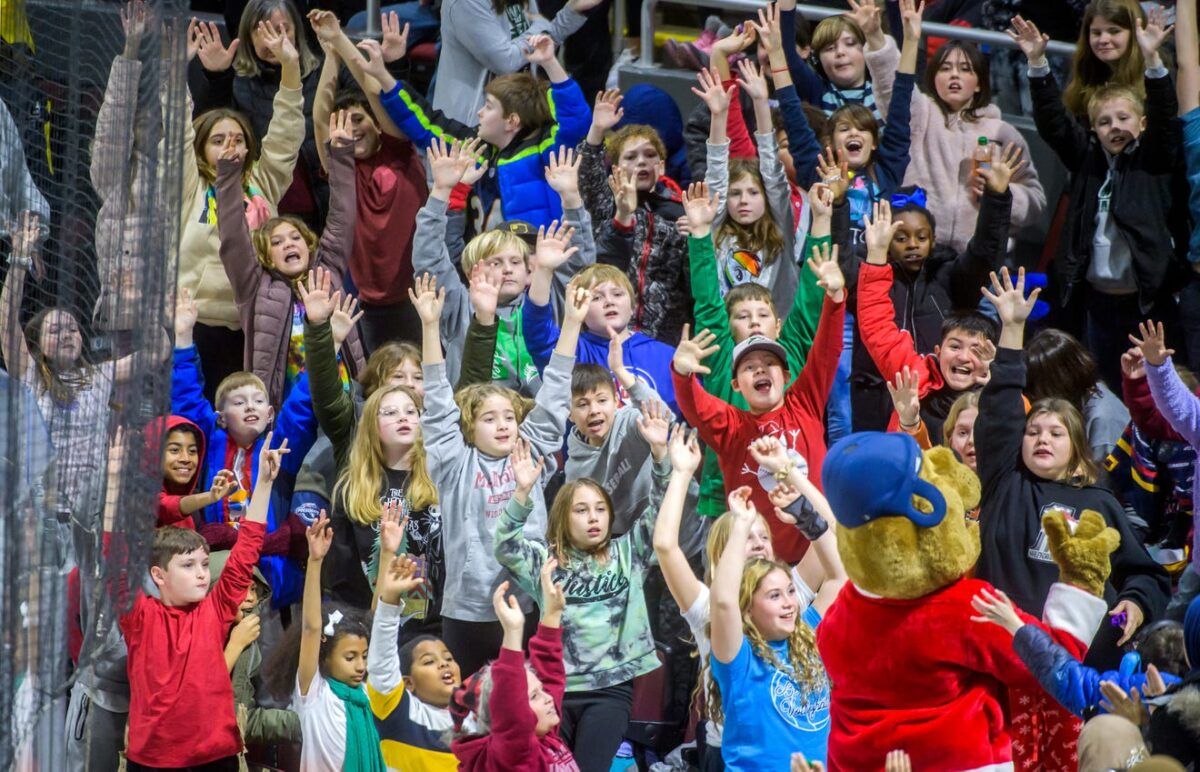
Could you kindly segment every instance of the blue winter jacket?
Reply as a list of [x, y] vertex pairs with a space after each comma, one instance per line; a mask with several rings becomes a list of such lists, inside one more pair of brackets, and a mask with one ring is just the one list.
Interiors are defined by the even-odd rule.
[[[638, 332], [634, 332], [622, 344], [625, 367], [654, 390], [676, 415], [680, 415], [675, 396], [670, 367], [675, 351], [673, 347]], [[527, 295], [521, 309], [522, 326], [527, 348], [539, 372], [545, 368], [558, 341], [560, 329], [554, 318], [553, 308], [549, 305], [538, 306]], [[607, 367], [609, 339], [582, 329], [576, 351], [576, 364], [596, 364]]]
[[[296, 475], [316, 438], [318, 426], [311, 400], [307, 374], [301, 374], [286, 398], [274, 422], [273, 446], [278, 447], [286, 438], [290, 452], [283, 456], [281, 471], [273, 486], [267, 521], [267, 532], [271, 533], [286, 522]], [[198, 355], [194, 347], [174, 349], [172, 387], [172, 413], [184, 417], [199, 427], [205, 434], [206, 446], [201, 491], [209, 488], [216, 473], [225, 468], [229, 436], [217, 423], [217, 413], [203, 395], [204, 384]], [[283, 555], [262, 555], [258, 565], [272, 590], [272, 607], [280, 608], [300, 600], [304, 574], [300, 567]], [[266, 436], [265, 430], [247, 452], [251, 454], [251, 481], [257, 479], [259, 451]], [[219, 502], [203, 509], [204, 522], [224, 522], [223, 504]]]
[[[487, 156], [491, 167], [476, 188], [485, 212], [490, 210], [493, 201], [487, 200], [489, 191], [498, 186], [504, 220], [524, 220], [536, 226], [544, 226], [563, 217], [559, 196], [544, 180], [549, 156], [562, 146], [574, 147], [585, 137], [591, 122], [591, 110], [581, 90], [573, 79], [548, 86], [547, 99], [554, 122], [546, 127], [521, 134], [503, 149], [492, 148]], [[381, 93], [381, 103], [394, 123], [420, 148], [427, 148], [434, 138], [465, 140], [475, 137], [476, 129], [452, 120], [430, 107], [426, 101], [401, 81], [390, 91]]]
[[[1018, 630], [1014, 637], [1014, 650], [1045, 690], [1061, 704], [1077, 716], [1083, 717], [1086, 710], [1098, 706], [1103, 697], [1099, 688], [1102, 681], [1112, 682], [1128, 693], [1133, 688], [1143, 691], [1147, 678], [1145, 672], [1138, 672], [1140, 661], [1136, 654], [1126, 654], [1119, 671], [1100, 672], [1084, 665], [1075, 659], [1044, 630], [1032, 624], [1026, 624]], [[1163, 673], [1162, 678], [1168, 687], [1180, 681], [1175, 675]]]

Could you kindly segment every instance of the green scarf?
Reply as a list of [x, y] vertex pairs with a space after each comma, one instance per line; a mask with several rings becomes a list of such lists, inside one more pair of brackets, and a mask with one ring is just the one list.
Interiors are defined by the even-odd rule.
[[336, 696], [342, 701], [346, 715], [346, 747], [343, 772], [384, 772], [385, 768], [381, 752], [380, 740], [371, 710], [368, 697], [363, 686], [355, 688], [333, 679], [327, 679], [326, 683]]

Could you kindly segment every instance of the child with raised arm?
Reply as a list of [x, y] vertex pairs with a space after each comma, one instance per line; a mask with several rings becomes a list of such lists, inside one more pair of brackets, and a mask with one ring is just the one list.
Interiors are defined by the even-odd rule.
[[419, 567], [408, 555], [398, 555], [405, 528], [396, 511], [385, 515], [380, 524], [381, 561], [377, 584], [377, 599], [367, 660], [367, 692], [380, 736], [384, 761], [391, 772], [453, 772], [458, 765], [443, 736], [454, 727], [449, 707], [454, 691], [462, 682], [460, 667], [444, 643], [433, 635], [419, 635], [400, 646], [398, 638], [406, 610], [406, 598], [411, 598], [426, 581], [419, 576]]
[[[243, 748], [234, 710], [234, 696], [224, 656], [227, 632], [253, 580], [253, 571], [263, 542], [273, 484], [280, 473], [284, 454], [289, 453], [286, 438], [278, 449], [271, 450], [272, 437], [269, 433], [259, 452], [256, 486], [237, 539], [220, 579], [210, 590], [208, 546], [197, 532], [169, 527], [157, 530], [151, 554], [150, 575], [160, 595], [156, 599], [139, 592], [129, 612], [120, 617], [120, 627], [127, 643], [130, 684], [129, 742], [126, 754], [130, 769], [206, 766], [237, 769], [237, 755]], [[194, 722], [179, 720], [181, 716], [205, 716], [205, 730], [197, 734]]]
[[[692, 339], [685, 335], [673, 359], [672, 372], [677, 399], [685, 419], [699, 430], [702, 440], [716, 451], [726, 489], [750, 485], [755, 491], [756, 502], [762, 511], [770, 511], [770, 502], [759, 480], [772, 477], [749, 458], [749, 443], [766, 433], [779, 437], [789, 449], [798, 453], [811, 475], [819, 471], [824, 453], [824, 410], [841, 351], [845, 293], [844, 281], [836, 259], [814, 254], [808, 265], [821, 277], [817, 283], [827, 293], [810, 357], [790, 387], [788, 353], [779, 343], [763, 335], [750, 335], [733, 348], [731, 388], [745, 398], [748, 409], [744, 411], [708, 393], [696, 375], [711, 376], [711, 370], [701, 362], [719, 350], [712, 332], [705, 330]], [[809, 544], [791, 529], [772, 523], [777, 554], [790, 563], [799, 562]]]
[[477, 187], [485, 212], [489, 212], [498, 200], [505, 220], [522, 219], [540, 228], [563, 218], [559, 198], [542, 178], [550, 158], [562, 147], [572, 148], [587, 134], [591, 112], [581, 91], [555, 58], [556, 44], [547, 34], [530, 37], [526, 59], [544, 70], [550, 81], [549, 89], [527, 72], [498, 77], [486, 85], [487, 98], [479, 114], [479, 124], [474, 129], [430, 109], [421, 97], [387, 73], [377, 42], [366, 40], [358, 46], [369, 55], [360, 66], [380, 83], [382, 104], [394, 122], [417, 146], [426, 147], [436, 138], [449, 141], [465, 141], [476, 136], [488, 146], [484, 155], [496, 172]]
[[[441, 323], [447, 371], [452, 382], [458, 382], [464, 337], [472, 315], [469, 285], [464, 285], [447, 246], [447, 208], [456, 186], [465, 181], [479, 179], [488, 165], [475, 163], [480, 140], [448, 144], [437, 138], [428, 147], [433, 184], [426, 204], [418, 214], [413, 257], [416, 274], [431, 274], [446, 294]], [[486, 274], [490, 283], [500, 288], [494, 317], [498, 327], [491, 379], [531, 396], [541, 384], [538, 369], [527, 351], [520, 312], [529, 283], [531, 243], [511, 229], [498, 228], [479, 234], [466, 245], [461, 258], [461, 270], [473, 285], [480, 274]], [[554, 297], [561, 303], [562, 289], [571, 276], [594, 257], [594, 251], [586, 248], [591, 239], [589, 220], [578, 193], [577, 164], [570, 149], [549, 157], [546, 178], [561, 188], [565, 222], [576, 223], [581, 240], [576, 251], [564, 257], [552, 283]], [[564, 227], [550, 231], [567, 237], [571, 229]], [[523, 223], [526, 233], [533, 230]]]
[[514, 472], [518, 487], [502, 515], [496, 532], [495, 557], [511, 572], [518, 586], [536, 597], [538, 588], [534, 578], [548, 561], [556, 564], [563, 581], [567, 603], [564, 643], [567, 690], [563, 700], [562, 735], [583, 772], [608, 771], [627, 726], [632, 706], [633, 679], [659, 667], [643, 590], [647, 573], [655, 561], [652, 540], [655, 519], [666, 489], [685, 492], [701, 457], [697, 441], [678, 425], [668, 447], [669, 419], [662, 413], [648, 413], [639, 423], [652, 448], [654, 482], [648, 507], [625, 535], [613, 537], [613, 501], [598, 481], [586, 478], [570, 481], [560, 489], [551, 508], [545, 535], [533, 539], [521, 533], [532, 508], [530, 492], [540, 477], [542, 462], [534, 463], [525, 445], [514, 451]]
[[[417, 280], [413, 301], [423, 321], [423, 365], [425, 380], [425, 413], [420, 417], [428, 466], [437, 488], [442, 511], [447, 580], [442, 610], [444, 639], [465, 672], [474, 672], [490, 655], [503, 633], [487, 603], [488, 596], [504, 574], [493, 554], [493, 536], [498, 520], [515, 488], [511, 456], [519, 438], [530, 440], [538, 457], [552, 456], [563, 446], [564, 418], [569, 410], [571, 373], [578, 334], [590, 302], [590, 292], [570, 286], [564, 327], [554, 355], [545, 371], [543, 387], [532, 402], [512, 390], [492, 383], [473, 384], [454, 394], [447, 379], [441, 350], [439, 325], [446, 294], [427, 276]], [[533, 508], [528, 525], [530, 536], [544, 533], [545, 505], [539, 485], [532, 494]], [[554, 461], [546, 460], [543, 482], [554, 472]]]
[[265, 384], [251, 372], [236, 372], [219, 383], [213, 404], [204, 397], [204, 382], [192, 336], [198, 309], [186, 294], [182, 294], [175, 315], [176, 344], [171, 385], [172, 411], [200, 428], [206, 439], [205, 475], [201, 484], [210, 488], [217, 476], [231, 472], [237, 483], [237, 491], [201, 509], [200, 531], [212, 549], [229, 549], [238, 538], [239, 525], [258, 474], [257, 457], [265, 435], [274, 424], [275, 434], [288, 441], [291, 452], [282, 462], [281, 479], [276, 483], [268, 506], [267, 529], [259, 567], [272, 589], [272, 608], [278, 609], [298, 601], [302, 585], [301, 572], [289, 557], [304, 528], [302, 521], [289, 511], [292, 488], [300, 466], [316, 438], [318, 428], [309, 393], [307, 376], [303, 373], [277, 413], [269, 401]]

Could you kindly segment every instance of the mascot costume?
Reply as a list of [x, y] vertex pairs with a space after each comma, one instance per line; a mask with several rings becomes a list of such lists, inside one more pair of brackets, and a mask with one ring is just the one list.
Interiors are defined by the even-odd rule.
[[[913, 769], [927, 772], [1001, 771], [1013, 769], [1010, 709], [1009, 692], [1040, 688], [1014, 651], [1012, 636], [996, 625], [973, 622], [972, 598], [990, 584], [969, 577], [981, 549], [977, 529], [963, 514], [979, 505], [979, 479], [944, 447], [921, 453], [916, 441], [906, 434], [865, 432], [848, 436], [833, 446], [823, 464], [822, 484], [838, 523], [837, 546], [849, 580], [817, 629], [816, 640], [831, 683], [831, 728], [827, 759], [830, 772], [882, 770], [887, 752], [899, 748], [909, 753]], [[1095, 512], [1085, 512], [1072, 534], [1064, 518], [1048, 514], [1043, 522], [1059, 575], [1045, 603], [1042, 626], [1074, 656], [1081, 658], [1107, 610], [1101, 595], [1109, 572], [1109, 556], [1120, 538]]]

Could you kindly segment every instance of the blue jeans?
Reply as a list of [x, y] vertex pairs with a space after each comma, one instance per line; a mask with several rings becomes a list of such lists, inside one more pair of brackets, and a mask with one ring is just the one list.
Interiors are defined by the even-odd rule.
[[[397, 12], [402, 29], [405, 23], [410, 25], [408, 42], [409, 48], [419, 43], [435, 39], [440, 27], [440, 21], [430, 5], [424, 5], [414, 0], [410, 2], [381, 6], [381, 14]], [[365, 10], [354, 15], [345, 27], [348, 32], [362, 31], [366, 29], [367, 16]]]
[[852, 432], [851, 415], [850, 380], [852, 365], [854, 317], [846, 313], [843, 334], [843, 348], [839, 359], [838, 366], [827, 404], [827, 421], [828, 441], [829, 445]]

